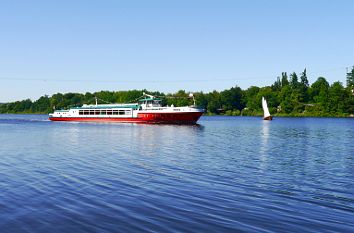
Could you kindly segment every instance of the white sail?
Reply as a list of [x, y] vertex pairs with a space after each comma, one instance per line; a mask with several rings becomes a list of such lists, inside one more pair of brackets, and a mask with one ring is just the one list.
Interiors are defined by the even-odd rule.
[[269, 110], [267, 104], [267, 103], [264, 97], [262, 97], [262, 105], [264, 113], [264, 118], [271, 116], [269, 112]]

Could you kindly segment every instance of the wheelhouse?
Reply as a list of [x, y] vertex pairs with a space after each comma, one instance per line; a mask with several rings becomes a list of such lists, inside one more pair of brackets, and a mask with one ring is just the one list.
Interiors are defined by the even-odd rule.
[[140, 106], [142, 106], [143, 109], [146, 108], [161, 107], [162, 106], [161, 104], [162, 100], [158, 98], [143, 98], [145, 99], [140, 99], [138, 102]]

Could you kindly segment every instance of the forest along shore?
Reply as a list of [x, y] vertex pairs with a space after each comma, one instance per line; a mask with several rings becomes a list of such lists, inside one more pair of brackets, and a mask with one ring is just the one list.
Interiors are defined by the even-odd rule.
[[[354, 117], [354, 66], [346, 78], [346, 86], [338, 81], [331, 84], [323, 77], [319, 77], [315, 82], [310, 85], [307, 76], [306, 69], [299, 75], [294, 72], [289, 75], [284, 71], [272, 85], [263, 87], [252, 86], [245, 90], [237, 86], [221, 91], [215, 91], [207, 93], [199, 92], [194, 92], [197, 105], [201, 108], [205, 109], [207, 115], [251, 116], [260, 116], [263, 114], [261, 100], [263, 95], [267, 100], [270, 113], [275, 116], [334, 117]], [[188, 98], [189, 93], [183, 90], [177, 92], [172, 94], [167, 94], [156, 91], [152, 92], [147, 90], [130, 90], [128, 91], [103, 91], [92, 93], [58, 93], [51, 96], [45, 95], [34, 101], [29, 99], [8, 103], [0, 103], [0, 113], [39, 114], [46, 114], [51, 112], [55, 109], [67, 109], [74, 106], [80, 106], [83, 104], [94, 104], [95, 96], [110, 103], [125, 103], [134, 101], [144, 92], [157, 96], [163, 97], [163, 104], [168, 105], [180, 106], [191, 105], [193, 101]]]

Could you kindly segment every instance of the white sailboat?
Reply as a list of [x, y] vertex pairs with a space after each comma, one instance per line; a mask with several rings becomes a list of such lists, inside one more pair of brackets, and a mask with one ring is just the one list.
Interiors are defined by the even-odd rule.
[[267, 103], [264, 97], [262, 97], [262, 105], [264, 113], [264, 115], [263, 119], [266, 120], [272, 120], [273, 117], [271, 116], [268, 108]]

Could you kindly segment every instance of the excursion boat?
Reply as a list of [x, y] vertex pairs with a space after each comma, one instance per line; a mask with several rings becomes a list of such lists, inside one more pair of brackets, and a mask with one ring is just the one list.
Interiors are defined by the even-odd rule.
[[[161, 99], [144, 93], [144, 98], [139, 100], [137, 103], [125, 104], [97, 104], [97, 97], [96, 100], [96, 104], [92, 105], [84, 105], [80, 107], [73, 107], [68, 110], [55, 110], [54, 113], [49, 114], [49, 119], [52, 121], [68, 121], [91, 122], [113, 122], [136, 123], [185, 124], [195, 124], [204, 112], [204, 110], [196, 107], [194, 100], [194, 105], [182, 107], [174, 107], [173, 105], [164, 107], [161, 104]], [[191, 93], [190, 97], [194, 98]]]

